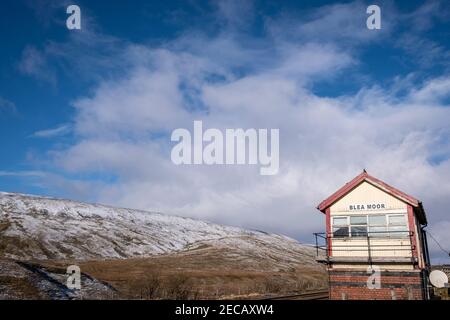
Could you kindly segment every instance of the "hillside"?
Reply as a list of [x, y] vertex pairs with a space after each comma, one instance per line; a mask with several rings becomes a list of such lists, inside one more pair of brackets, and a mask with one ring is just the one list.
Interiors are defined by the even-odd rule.
[[[150, 212], [65, 200], [10, 193], [0, 193], [0, 260], [0, 269], [11, 270], [12, 274], [26, 274], [29, 283], [37, 275], [50, 274], [51, 279], [58, 279], [70, 262], [80, 265], [87, 278], [91, 276], [102, 282], [116, 286], [126, 297], [139, 297], [135, 290], [143, 290], [132, 283], [141, 283], [150, 276], [167, 286], [171, 279], [182, 276], [184, 280], [195, 281], [203, 286], [189, 284], [191, 288], [196, 287], [198, 292], [207, 290], [207, 298], [214, 291], [217, 297], [221, 289], [224, 295], [267, 291], [267, 286], [280, 291], [280, 284], [289, 283], [289, 290], [294, 290], [296, 286], [314, 286], [317, 281], [323, 286], [324, 274], [322, 268], [315, 262], [313, 249], [285, 236], [214, 224], [202, 221]], [[33, 262], [33, 267], [24, 267], [23, 262]], [[43, 298], [59, 296], [49, 292]], [[67, 294], [63, 297], [70, 298], [73, 294]], [[31, 269], [34, 275], [27, 274]], [[2, 285], [0, 278], [0, 297]]]

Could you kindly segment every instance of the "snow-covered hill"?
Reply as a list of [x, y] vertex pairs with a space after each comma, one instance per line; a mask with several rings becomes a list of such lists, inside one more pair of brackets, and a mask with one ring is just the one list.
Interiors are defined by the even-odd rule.
[[251, 250], [253, 254], [268, 258], [281, 259], [288, 263], [302, 262], [314, 264], [312, 250], [287, 237], [255, 231], [250, 231], [239, 228], [219, 225], [202, 221], [150, 212], [112, 207], [108, 206], [12, 193], [0, 193], [0, 257], [24, 260], [37, 259], [73, 259], [80, 260], [143, 257], [194, 249], [207, 244], [216, 247], [224, 246]]

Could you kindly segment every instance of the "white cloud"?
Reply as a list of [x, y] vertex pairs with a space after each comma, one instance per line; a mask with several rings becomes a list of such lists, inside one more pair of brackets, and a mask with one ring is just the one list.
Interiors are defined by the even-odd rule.
[[[78, 139], [73, 146], [52, 152], [56, 166], [68, 173], [107, 173], [117, 177], [113, 182], [102, 184], [93, 190], [97, 201], [123, 206], [155, 210], [277, 232], [311, 240], [311, 232], [323, 230], [323, 216], [314, 208], [319, 202], [365, 168], [372, 174], [423, 200], [432, 225], [449, 222], [444, 210], [450, 205], [450, 162], [448, 155], [436, 164], [429, 160], [440, 150], [449, 150], [449, 127], [450, 109], [443, 104], [450, 77], [435, 78], [423, 85], [400, 79], [390, 87], [362, 86], [356, 94], [337, 97], [323, 97], [311, 91], [311, 85], [324, 79], [333, 79], [358, 66], [358, 51], [341, 45], [341, 38], [333, 42], [331, 37], [322, 42], [315, 35], [323, 32], [318, 26], [316, 19], [329, 21], [327, 28], [337, 28], [344, 23], [344, 36], [352, 39], [352, 47], [368, 41], [366, 33], [354, 34], [347, 30], [346, 19], [353, 15], [349, 7], [328, 7], [324, 14], [313, 15], [310, 21], [293, 29], [302, 31], [302, 38], [290, 39], [276, 32], [275, 21], [271, 22], [271, 38], [251, 42], [237, 34], [224, 33], [211, 38], [193, 32], [161, 47], [125, 46], [123, 65], [132, 66], [126, 76], [114, 80], [102, 81], [91, 96], [80, 97], [75, 103], [74, 133]], [[203, 120], [204, 126], [219, 128], [280, 128], [280, 173], [275, 176], [259, 176], [257, 166], [175, 166], [170, 159], [170, 131], [179, 127], [191, 128], [193, 119]], [[402, 85], [407, 94], [400, 100], [396, 92]], [[240, 68], [245, 70], [241, 75], [235, 71]]]
[[385, 40], [389, 37], [395, 25], [394, 15], [398, 19], [398, 15], [390, 3], [383, 4], [382, 9], [382, 26], [381, 30], [374, 32], [366, 28], [366, 21], [368, 14], [366, 13], [367, 5], [360, 1], [355, 1], [351, 3], [342, 3], [327, 5], [304, 12], [299, 15], [295, 13], [285, 12], [278, 18], [274, 19], [267, 19], [266, 23], [269, 30], [275, 38], [288, 39], [292, 41], [315, 41], [319, 40], [326, 43], [334, 43], [338, 42], [347, 46], [352, 46], [362, 43]]
[[0, 176], [6, 177], [9, 176], [30, 177], [43, 177], [46, 175], [45, 172], [37, 171], [0, 171]]
[[218, 13], [217, 17], [220, 18], [224, 25], [228, 28], [241, 28], [246, 26], [250, 24], [249, 22], [253, 20], [254, 16], [254, 1], [250, 0], [244, 2], [237, 0], [224, 0], [220, 1], [216, 1], [211, 3], [216, 6]]
[[53, 85], [56, 85], [56, 76], [52, 69], [48, 65], [46, 58], [44, 54], [34, 47], [28, 45], [22, 53], [22, 57], [18, 66], [20, 71], [25, 74], [33, 77], [37, 79], [41, 79]]
[[37, 131], [32, 134], [32, 137], [45, 138], [51, 138], [67, 134], [71, 131], [71, 126], [67, 124], [63, 124], [55, 128], [41, 130]]
[[433, 79], [428, 81], [421, 87], [414, 90], [411, 94], [411, 98], [415, 101], [419, 103], [438, 103], [436, 104], [442, 103], [442, 99], [443, 100], [450, 97], [450, 78], [444, 77], [445, 78]]
[[[356, 97], [323, 98], [313, 94], [277, 68], [239, 79], [213, 85], [206, 81], [197, 84], [201, 102], [207, 107], [208, 113], [189, 113], [179, 83], [183, 70], [170, 68], [148, 73], [132, 73], [129, 78], [114, 85], [100, 87], [94, 96], [76, 102], [78, 113], [76, 128], [83, 140], [57, 156], [59, 165], [70, 172], [109, 172], [119, 176], [118, 182], [99, 191], [99, 200], [124, 206], [145, 208], [286, 233], [292, 235], [308, 233], [322, 228], [321, 217], [314, 208], [320, 200], [365, 168], [375, 175], [424, 200], [427, 207], [433, 204], [433, 197], [442, 196], [450, 189], [446, 174], [442, 175], [449, 166], [448, 160], [436, 165], [430, 164], [427, 159], [439, 145], [435, 139], [447, 126], [450, 110], [436, 105], [427, 105], [415, 100], [416, 94], [413, 89], [407, 104], [398, 102], [385, 91], [362, 90]], [[177, 167], [171, 163], [169, 153], [171, 145], [167, 136], [150, 139], [150, 134], [161, 131], [168, 132], [177, 127], [191, 128], [194, 118], [201, 118], [206, 126], [222, 128], [231, 127], [280, 128], [281, 167], [280, 174], [274, 177], [260, 177], [255, 167]], [[431, 221], [445, 219], [439, 212], [431, 210]]]

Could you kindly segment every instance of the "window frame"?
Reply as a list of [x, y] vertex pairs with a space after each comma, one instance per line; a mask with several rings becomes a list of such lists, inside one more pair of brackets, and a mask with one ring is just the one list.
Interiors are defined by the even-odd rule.
[[[394, 238], [395, 237], [402, 237], [409, 236], [410, 232], [408, 219], [407, 214], [403, 213], [395, 213], [391, 214], [387, 214], [387, 229], [390, 236], [392, 238], [391, 233], [394, 233]], [[404, 223], [402, 224], [391, 224], [390, 218], [394, 216], [403, 216], [404, 218]], [[404, 227], [405, 231], [401, 230], [400, 231], [396, 230], [395, 233], [394, 230], [391, 230], [391, 226], [393, 228]]]
[[[368, 235], [368, 215], [366, 214], [359, 214], [357, 215], [353, 215], [349, 216], [349, 233], [350, 237], [359, 238], [365, 237], [365, 239]], [[353, 235], [353, 227], [357, 228], [360, 227], [360, 228], [363, 227], [365, 228], [365, 235]], [[352, 221], [352, 217], [365, 217], [365, 224], [363, 223], [358, 223], [352, 224], [351, 219]]]
[[[331, 234], [333, 238], [365, 238], [369, 237], [382, 239], [383, 238], [401, 238], [408, 237], [410, 233], [408, 218], [407, 213], [395, 213], [379, 214], [375, 214], [365, 213], [367, 214], [347, 215], [340, 215], [332, 216], [331, 223]], [[369, 216], [385, 216], [385, 224], [377, 224], [371, 225], [369, 222]], [[352, 235], [352, 227], [366, 227], [366, 235]], [[390, 217], [394, 216], [400, 216], [404, 217], [404, 223], [400, 224], [390, 224]], [[358, 217], [365, 216], [366, 220], [366, 224], [360, 223], [351, 225], [351, 217]], [[382, 233], [382, 236], [371, 235], [371, 227], [377, 228], [384, 227], [386, 231]], [[335, 228], [347, 228], [347, 236], [335, 236]], [[344, 217], [346, 220], [346, 224], [342, 224], [335, 227], [334, 219], [343, 219]], [[394, 230], [391, 231], [390, 227], [395, 228], [402, 227], [406, 228], [404, 232], [400, 231], [393, 232]]]
[[[350, 227], [349, 223], [350, 221], [350, 217], [348, 216], [334, 216], [336, 217], [332, 217], [331, 223], [332, 237], [335, 238], [348, 238], [350, 235]], [[335, 233], [334, 229], [337, 228], [343, 228], [341, 227], [346, 227], [347, 229], [347, 235], [345, 236], [336, 236]], [[346, 224], [344, 225], [339, 225], [335, 227], [334, 220], [337, 218], [346, 218]]]
[[[388, 214], [373, 214], [369, 215], [368, 213], [368, 235], [374, 238], [386, 238], [390, 237], [390, 235], [388, 229]], [[382, 223], [370, 224], [370, 216], [375, 217], [375, 216], [379, 216], [384, 217], [384, 223]], [[384, 231], [377, 231], [374, 233], [372, 233], [376, 231], [372, 231], [371, 228], [383, 228], [386, 230]]]

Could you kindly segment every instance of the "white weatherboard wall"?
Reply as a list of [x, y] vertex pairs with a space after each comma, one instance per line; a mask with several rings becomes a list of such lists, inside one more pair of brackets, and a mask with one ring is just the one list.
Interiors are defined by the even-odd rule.
[[[357, 215], [363, 213], [407, 213], [407, 205], [402, 201], [394, 197], [369, 183], [365, 181], [335, 203], [330, 208], [331, 215], [336, 214], [340, 214], [349, 215], [353, 214]], [[363, 210], [359, 211], [353, 210], [349, 210], [349, 205], [357, 205], [360, 204], [385, 204], [385, 210]]]
[[[330, 207], [330, 219], [332, 224], [334, 217], [345, 216], [388, 214], [404, 214], [407, 220], [407, 204], [367, 182], [363, 182], [358, 186]], [[409, 237], [399, 238], [370, 238], [371, 257], [402, 258], [412, 257], [411, 244]], [[367, 242], [367, 238], [353, 238], [348, 237], [344, 238], [332, 238], [332, 257], [368, 257]], [[385, 208], [373, 209], [368, 209], [368, 205], [383, 205]], [[354, 209], [357, 205], [364, 206], [364, 208]], [[353, 205], [353, 211], [349, 208]]]

